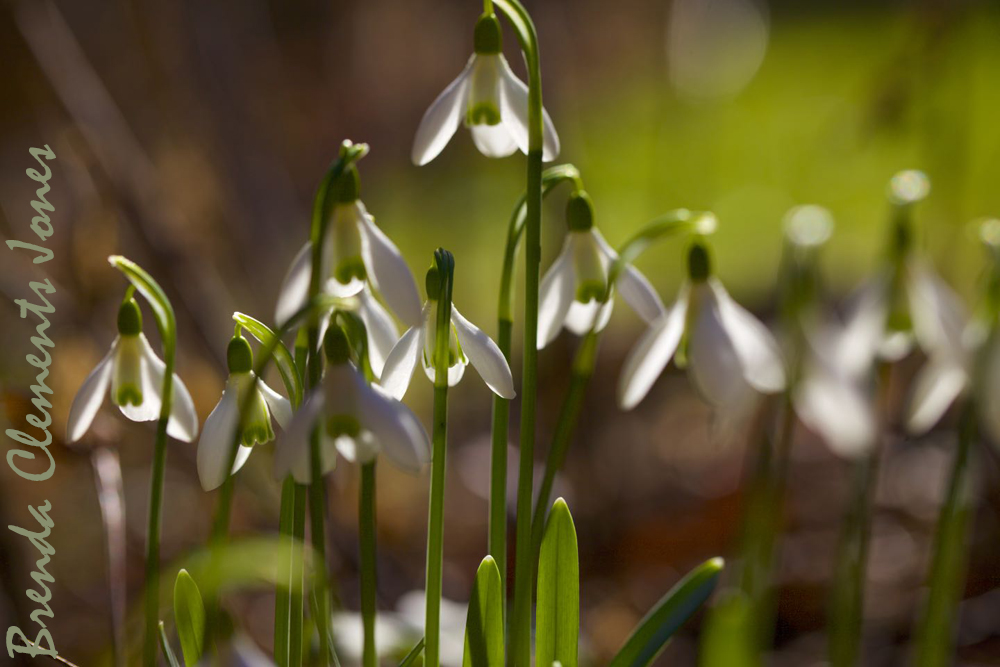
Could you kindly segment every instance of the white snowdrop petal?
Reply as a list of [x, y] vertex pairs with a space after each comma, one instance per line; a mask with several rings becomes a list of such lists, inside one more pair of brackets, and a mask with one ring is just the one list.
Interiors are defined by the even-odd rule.
[[828, 355], [828, 363], [856, 379], [862, 378], [869, 372], [883, 342], [888, 306], [886, 302], [888, 276], [881, 275], [864, 284], [854, 295], [844, 327], [840, 330], [832, 329], [828, 330], [829, 344], [819, 341], [816, 347], [819, 354], [827, 354], [824, 350], [832, 350], [832, 354]]
[[439, 155], [456, 131], [465, 110], [468, 81], [475, 59], [474, 55], [459, 75], [434, 101], [424, 114], [416, 133], [411, 154], [412, 162], [418, 166], [425, 165]]
[[[515, 138], [518, 142], [518, 146], [524, 153], [528, 152], [528, 86], [514, 74], [506, 60], [502, 59], [502, 86], [503, 113], [504, 123], [511, 127]], [[547, 111], [543, 108], [543, 161], [551, 161], [556, 159], [560, 151], [560, 141], [552, 121]]]
[[406, 331], [389, 353], [384, 365], [379, 384], [392, 396], [398, 400], [402, 399], [409, 385], [419, 358], [422, 354], [423, 338], [424, 334], [422, 326], [414, 326]]
[[959, 395], [964, 391], [968, 383], [968, 376], [963, 367], [950, 357], [942, 354], [936, 357], [931, 357], [916, 377], [906, 414], [906, 427], [909, 432], [916, 435], [924, 434], [937, 423]]
[[691, 307], [697, 309], [693, 328], [689, 334], [689, 374], [693, 382], [704, 398], [712, 405], [732, 411], [744, 407], [754, 392], [753, 387], [745, 380], [741, 361], [723, 320], [719, 305], [714, 294], [706, 284], [692, 286]]
[[[156, 421], [160, 415], [164, 365], [155, 354], [148, 356], [144, 353], [149, 344], [144, 334], [120, 337], [116, 362], [116, 373], [121, 377], [136, 377], [135, 370], [139, 370], [137, 376], [143, 400], [140, 405], [119, 405], [120, 411], [130, 420], [139, 422]], [[116, 380], [113, 376], [112, 389], [115, 389]], [[135, 366], [135, 369], [127, 370], [124, 366]]]
[[[205, 491], [210, 491], [222, 485], [226, 478], [226, 465], [233, 442], [238, 421], [239, 409], [239, 393], [235, 382], [230, 378], [219, 402], [208, 416], [197, 446], [197, 468], [200, 482]], [[250, 449], [240, 445], [240, 449]], [[239, 468], [234, 466], [233, 473]]]
[[794, 407], [799, 417], [806, 426], [820, 435], [834, 453], [846, 458], [856, 458], [868, 452], [875, 445], [876, 431], [876, 418], [869, 399], [859, 386], [849, 377], [815, 367], [808, 370], [800, 382], [793, 397]]
[[293, 415], [291, 404], [289, 400], [273, 389], [261, 379], [257, 381], [257, 389], [263, 397], [269, 409], [271, 415], [283, 429], [289, 425], [292, 419]]
[[109, 389], [118, 339], [116, 338], [109, 351], [86, 378], [77, 393], [71, 406], [67, 423], [66, 434], [67, 440], [72, 443], [77, 441], [86, 433], [105, 398]]
[[451, 312], [452, 321], [463, 352], [491, 390], [504, 399], [511, 400], [516, 396], [511, 372], [506, 359], [494, 341], [464, 317], [453, 304]]
[[[457, 385], [463, 377], [468, 361], [463, 359], [450, 366], [448, 370], [448, 386], [453, 387]], [[426, 362], [426, 358], [421, 355], [421, 364], [424, 370], [425, 374], [433, 385], [436, 378], [436, 371], [434, 367]]]
[[289, 318], [307, 303], [311, 276], [312, 256], [312, 245], [308, 241], [295, 256], [282, 283], [275, 312], [276, 322], [280, 325], [285, 323]]
[[[192, 442], [197, 435], [199, 424], [193, 400], [186, 386], [178, 375], [174, 372], [172, 384], [171, 412], [167, 427], [168, 435], [184, 442]], [[144, 383], [149, 382], [157, 400], [150, 404], [151, 409], [155, 403], [156, 413], [154, 419], [159, 417], [160, 401], [165, 370], [165, 364], [156, 354], [144, 335], [140, 333], [139, 340], [144, 361], [148, 372], [144, 376]]]
[[908, 303], [915, 335], [922, 349], [929, 353], [938, 353], [959, 356], [962, 350], [962, 337], [967, 321], [966, 311], [957, 294], [932, 270], [921, 262], [912, 262], [909, 268], [909, 283], [907, 291]]
[[369, 278], [372, 284], [380, 293], [388, 305], [405, 324], [412, 326], [420, 322], [420, 299], [412, 273], [398, 249], [358, 203], [362, 233], [362, 250], [366, 265], [370, 273]]
[[575, 291], [575, 276], [573, 268], [573, 256], [572, 235], [567, 235], [562, 250], [541, 281], [539, 292], [539, 310], [537, 348], [542, 349], [554, 340], [563, 326], [567, 313], [574, 301]]
[[676, 351], [683, 334], [687, 312], [687, 288], [685, 287], [674, 305], [659, 320], [649, 327], [630, 352], [624, 364], [618, 386], [618, 403], [623, 410], [630, 410], [643, 400]]
[[496, 158], [503, 158], [511, 155], [518, 149], [509, 127], [503, 123], [493, 125], [480, 124], [469, 126], [475, 144], [479, 151], [487, 157]]
[[359, 296], [357, 312], [364, 323], [367, 331], [368, 341], [368, 355], [372, 370], [376, 377], [381, 377], [386, 359], [399, 338], [398, 330], [392, 318], [367, 288]]
[[658, 294], [646, 277], [633, 266], [627, 264], [617, 278], [615, 287], [622, 298], [646, 323], [652, 323], [664, 314], [665, 308]]
[[566, 328], [576, 335], [583, 336], [590, 332], [593, 327], [596, 332], [604, 329], [609, 321], [613, 310], [614, 300], [613, 295], [603, 304], [593, 300], [585, 304], [575, 300], [572, 301], [565, 317], [564, 323]]
[[713, 279], [710, 284], [716, 296], [719, 315], [741, 364], [746, 381], [760, 392], [771, 393], [780, 391], [784, 388], [786, 379], [784, 365], [779, 346], [766, 326], [757, 319], [748, 311], [734, 301], [720, 284]]
[[282, 435], [277, 438], [274, 456], [274, 466], [276, 478], [282, 480], [291, 472], [299, 483], [310, 483], [310, 435], [324, 407], [325, 399], [323, 388], [313, 390], [295, 414]]
[[364, 425], [375, 437], [381, 450], [396, 466], [405, 471], [413, 473], [419, 472], [430, 459], [430, 443], [428, 435], [417, 417], [407, 406], [381, 391], [377, 386], [359, 388], [359, 413]]

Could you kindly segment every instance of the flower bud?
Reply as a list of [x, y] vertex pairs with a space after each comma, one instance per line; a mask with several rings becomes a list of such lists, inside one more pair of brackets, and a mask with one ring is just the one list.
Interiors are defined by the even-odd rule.
[[570, 231], [578, 232], [589, 231], [593, 226], [593, 220], [594, 214], [592, 201], [588, 194], [582, 189], [573, 193], [567, 201], [566, 210], [566, 219], [567, 225]]
[[711, 260], [707, 248], [701, 242], [694, 242], [690, 248], [688, 254], [688, 273], [691, 280], [695, 282], [703, 282], [711, 276]]
[[117, 326], [119, 334], [125, 336], [136, 336], [142, 332], [142, 318], [140, 310], [137, 303], [134, 298], [129, 298], [121, 304], [118, 312], [117, 321]]
[[479, 54], [488, 55], [500, 53], [502, 49], [502, 37], [500, 24], [495, 14], [483, 14], [477, 21], [474, 31], [474, 53]]
[[251, 348], [247, 340], [238, 334], [230, 340], [227, 350], [227, 359], [228, 369], [230, 374], [241, 373], [247, 373], [252, 370], [253, 360], [253, 356]]
[[348, 362], [350, 355], [350, 347], [348, 339], [345, 333], [339, 326], [331, 325], [326, 332], [323, 343], [327, 358], [330, 363], [336, 365], [344, 364]]

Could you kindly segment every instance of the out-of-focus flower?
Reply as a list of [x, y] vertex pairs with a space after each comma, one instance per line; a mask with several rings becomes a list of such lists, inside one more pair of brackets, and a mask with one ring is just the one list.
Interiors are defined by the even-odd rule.
[[[162, 388], [166, 364], [154, 353], [142, 330], [142, 316], [136, 301], [130, 298], [123, 302], [118, 313], [117, 325], [119, 334], [114, 340], [108, 353], [84, 381], [71, 406], [67, 426], [67, 438], [71, 443], [79, 440], [87, 431], [110, 389], [111, 400], [128, 419], [139, 422], [159, 420], [162, 402]], [[173, 376], [171, 410], [166, 432], [172, 437], [187, 442], [193, 441], [198, 432], [198, 420], [191, 395], [175, 372]]]
[[[593, 208], [589, 196], [582, 192], [572, 194], [568, 202], [566, 218], [569, 229], [561, 252], [542, 279], [539, 297], [539, 324], [537, 345], [540, 350], [554, 340], [563, 326], [578, 335], [586, 334], [594, 325], [599, 331], [608, 323], [613, 307], [613, 298], [607, 289], [608, 272], [617, 255], [593, 224]], [[649, 324], [661, 317], [665, 309], [658, 295], [645, 277], [631, 265], [626, 265], [617, 277], [615, 287], [627, 303]]]
[[[501, 25], [494, 14], [483, 14], [476, 23], [474, 37], [474, 52], [464, 70], [438, 97], [427, 110], [418, 128], [412, 151], [412, 161], [419, 166], [430, 162], [444, 149], [462, 121], [470, 129], [475, 145], [486, 157], [507, 157], [517, 150], [528, 153], [528, 87], [514, 74], [502, 53]], [[548, 113], [543, 111], [544, 128], [543, 143], [543, 160], [550, 161], [557, 157], [560, 149], [559, 139]]]
[[[348, 297], [364, 293], [366, 281], [384, 298], [389, 308], [408, 325], [419, 321], [420, 311], [419, 295], [412, 275], [401, 253], [388, 237], [379, 229], [359, 198], [360, 179], [356, 168], [352, 165], [341, 177], [339, 187], [334, 194], [336, 201], [331, 210], [321, 255], [323, 283], [322, 291], [333, 296]], [[276, 320], [280, 323], [286, 321], [307, 303], [312, 271], [312, 243], [307, 243], [296, 256], [283, 282], [276, 309]]]
[[[491, 390], [502, 398], [511, 399], [515, 396], [512, 376], [506, 359], [493, 340], [468, 320], [452, 304], [448, 354], [448, 386], [455, 386], [463, 376], [467, 365], [471, 363]], [[429, 284], [428, 291], [429, 299], [423, 306], [422, 324], [412, 327], [405, 332], [391, 352], [385, 364], [380, 383], [388, 393], [398, 399], [402, 398], [409, 386], [416, 364], [420, 362], [428, 378], [433, 382], [436, 376], [434, 359], [437, 330], [437, 300], [430, 296], [438, 293]], [[436, 275], [433, 268], [428, 275], [428, 284], [432, 281], [431, 275]]]
[[279, 439], [275, 454], [275, 473], [280, 480], [290, 472], [299, 483], [308, 483], [311, 478], [310, 434], [316, 426], [320, 433], [321, 472], [325, 474], [334, 468], [338, 451], [347, 460], [362, 463], [371, 462], [381, 451], [396, 465], [407, 472], [417, 472], [429, 461], [430, 444], [428, 435], [419, 420], [408, 407], [393, 398], [377, 385], [369, 385], [361, 374], [349, 361], [349, 345], [346, 336], [339, 327], [331, 327], [324, 338], [324, 346], [329, 364], [321, 386], [312, 392], [294, 416], [284, 436]]
[[[250, 638], [241, 632], [237, 632], [227, 643], [220, 647], [219, 652], [222, 664], [228, 667], [275, 667], [274, 661], [262, 652]], [[204, 658], [198, 664], [205, 667], [214, 664], [212, 658]]]
[[[221, 399], [206, 420], [198, 445], [197, 464], [199, 478], [204, 489], [210, 491], [221, 485], [227, 477], [226, 468], [236, 429], [239, 429], [239, 448], [231, 471], [234, 475], [245, 463], [255, 445], [269, 442], [275, 438], [271, 423], [272, 416], [284, 429], [291, 422], [292, 410], [289, 401], [272, 389], [260, 378], [254, 386], [253, 357], [249, 344], [242, 336], [235, 336], [230, 341], [227, 351], [229, 376]], [[246, 412], [240, 420], [240, 410], [250, 391], [254, 391]]]
[[691, 246], [688, 257], [689, 282], [682, 286], [677, 302], [649, 328], [629, 354], [619, 380], [618, 399], [622, 409], [630, 409], [641, 401], [678, 350], [684, 350], [689, 376], [703, 397], [714, 406], [735, 414], [742, 413], [752, 402], [757, 393], [775, 393], [785, 388], [786, 375], [778, 345], [766, 327], [751, 314], [736, 303], [712, 273], [707, 249], [700, 241]]

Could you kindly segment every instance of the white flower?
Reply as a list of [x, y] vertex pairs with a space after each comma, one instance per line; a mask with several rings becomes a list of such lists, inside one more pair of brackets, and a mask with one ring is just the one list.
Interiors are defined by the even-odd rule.
[[[376, 378], [381, 377], [386, 358], [400, 337], [395, 323], [392, 317], [373, 294], [367, 282], [361, 291], [356, 294], [352, 300], [354, 305], [348, 308], [358, 315], [364, 324], [367, 336], [369, 364]], [[330, 321], [327, 313], [320, 321], [319, 340], [323, 340]]]
[[[507, 157], [517, 150], [528, 153], [528, 88], [512, 71], [501, 51], [500, 25], [494, 15], [484, 15], [478, 20], [475, 31], [475, 52], [462, 72], [435, 100], [424, 115], [416, 134], [411, 159], [417, 166], [427, 164], [442, 151], [454, 134], [461, 120], [470, 129], [475, 145], [486, 157]], [[556, 158], [560, 150], [559, 139], [548, 113], [543, 110], [544, 131], [543, 138], [543, 160], [550, 161]]]
[[[197, 463], [199, 478], [204, 489], [210, 491], [220, 486], [227, 479], [226, 468], [236, 429], [239, 423], [239, 447], [231, 473], [235, 474], [245, 463], [255, 445], [270, 442], [275, 436], [271, 423], [272, 416], [283, 428], [289, 425], [292, 415], [291, 405], [288, 400], [269, 387], [262, 379], [258, 379], [254, 388], [254, 374], [252, 370], [252, 356], [248, 342], [241, 337], [234, 337], [230, 342], [228, 351], [229, 375], [222, 397], [207, 419], [198, 444]], [[239, 412], [252, 388], [254, 393], [243, 419], [239, 420]]]
[[[358, 197], [358, 178], [356, 169], [352, 167], [342, 176], [344, 180], [331, 211], [323, 249], [321, 254], [323, 283], [322, 289], [331, 296], [348, 297], [364, 293], [366, 280], [382, 295], [390, 309], [404, 322], [411, 325], [419, 321], [420, 311], [419, 295], [412, 274], [398, 249], [386, 235], [378, 228]], [[312, 245], [308, 242], [296, 256], [283, 282], [276, 309], [276, 320], [282, 324], [307, 303], [312, 269]]]
[[[279, 480], [291, 472], [298, 483], [308, 483], [311, 479], [310, 434], [315, 426], [320, 430], [321, 471], [325, 474], [334, 468], [338, 452], [348, 460], [363, 463], [371, 462], [381, 451], [396, 465], [407, 472], [418, 472], [429, 460], [430, 445], [428, 436], [418, 419], [408, 407], [386, 394], [380, 387], [368, 385], [360, 373], [347, 361], [346, 353], [330, 355], [327, 343], [329, 364], [321, 386], [314, 390], [294, 417], [285, 434], [279, 441], [275, 454], [275, 469]], [[346, 338], [337, 344], [342, 348], [346, 348]]]
[[675, 304], [648, 329], [629, 354], [619, 381], [618, 400], [623, 409], [631, 409], [643, 399], [685, 339], [687, 347], [687, 361], [689, 376], [704, 398], [714, 406], [738, 413], [746, 408], [757, 393], [774, 393], [784, 389], [786, 377], [778, 345], [766, 327], [731, 298], [719, 281], [710, 275], [707, 254], [703, 246], [695, 244], [689, 256], [691, 282], [683, 286]]
[[[110, 399], [128, 419], [140, 422], [157, 420], [160, 416], [165, 364], [155, 353], [143, 333], [139, 308], [134, 300], [130, 299], [120, 307], [118, 319], [119, 334], [114, 340], [108, 353], [88, 376], [77, 393], [70, 410], [67, 426], [67, 438], [69, 442], [76, 442], [86, 433], [110, 389]], [[198, 420], [192, 399], [185, 385], [175, 372], [173, 376], [171, 410], [166, 432], [173, 438], [187, 442], [193, 441], [198, 431]]]
[[[596, 331], [603, 329], [610, 317], [613, 306], [613, 296], [602, 302], [605, 295], [609, 268], [618, 256], [594, 226], [584, 230], [570, 230], [559, 255], [544, 276], [539, 289], [539, 316], [537, 345], [540, 350], [554, 340], [563, 326], [577, 335], [585, 335], [596, 322]], [[634, 267], [627, 264], [619, 274], [615, 287], [627, 303], [650, 325], [664, 315], [665, 309], [659, 297], [646, 278]]]
[[[515, 394], [511, 372], [505, 358], [493, 340], [464, 317], [453, 305], [451, 309], [451, 331], [449, 337], [449, 359], [448, 386], [454, 386], [463, 377], [466, 366], [470, 363], [476, 368], [483, 380], [494, 393], [508, 400], [514, 398]], [[399, 400], [404, 396], [419, 359], [428, 378], [433, 382], [436, 374], [433, 361], [437, 327], [437, 314], [436, 301], [428, 301], [423, 308], [422, 324], [411, 328], [403, 334], [386, 361], [380, 383], [388, 393]]]

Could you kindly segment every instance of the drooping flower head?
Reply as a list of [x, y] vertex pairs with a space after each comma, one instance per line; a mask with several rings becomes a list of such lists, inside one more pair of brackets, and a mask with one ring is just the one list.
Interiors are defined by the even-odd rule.
[[[405, 324], [412, 325], [420, 320], [420, 301], [413, 276], [397, 247], [376, 225], [360, 199], [360, 179], [356, 166], [350, 165], [341, 176], [330, 194], [335, 199], [328, 215], [320, 258], [321, 291], [333, 296], [344, 297], [357, 297], [357, 311], [365, 320], [371, 334], [372, 364], [378, 374], [381, 370], [381, 364], [396, 338], [396, 329], [391, 317], [375, 296], [376, 291], [389, 307]], [[286, 321], [307, 303], [313, 269], [313, 247], [310, 241], [297, 254], [283, 282], [276, 309], [276, 320], [280, 323]]]
[[[289, 401], [271, 388], [260, 378], [254, 379], [252, 350], [247, 340], [238, 334], [230, 340], [227, 350], [227, 362], [229, 374], [221, 399], [206, 420], [198, 445], [197, 459], [199, 478], [204, 489], [209, 491], [221, 485], [227, 477], [226, 469], [234, 439], [238, 430], [239, 446], [231, 471], [234, 475], [244, 464], [255, 446], [274, 440], [275, 434], [272, 425], [272, 417], [284, 428], [291, 422], [292, 410]], [[240, 417], [240, 412], [245, 404], [247, 409]]]
[[[613, 263], [618, 257], [594, 225], [593, 203], [584, 191], [576, 191], [569, 198], [566, 211], [568, 232], [561, 252], [542, 279], [539, 296], [538, 349], [543, 348], [555, 339], [563, 327], [578, 335], [584, 335], [594, 327], [598, 332], [608, 323], [613, 307], [613, 293], [608, 288], [609, 272]], [[645, 277], [634, 266], [626, 265], [616, 279], [615, 287], [625, 301], [650, 325], [664, 314], [665, 309], [658, 295]]]
[[[512, 376], [506, 359], [494, 341], [466, 318], [452, 304], [448, 352], [448, 386], [455, 386], [463, 376], [467, 365], [471, 363], [491, 390], [502, 398], [511, 399], [515, 396]], [[400, 399], [404, 396], [418, 362], [422, 365], [426, 375], [433, 383], [436, 377], [435, 364], [435, 344], [437, 333], [437, 296], [440, 292], [440, 277], [435, 266], [427, 272], [426, 285], [428, 300], [423, 306], [422, 323], [407, 330], [391, 352], [385, 364], [380, 383], [390, 395]]]
[[743, 413], [757, 393], [776, 393], [785, 387], [786, 375], [778, 345], [766, 327], [750, 313], [736, 303], [713, 274], [708, 250], [704, 240], [693, 241], [688, 253], [688, 277], [674, 305], [650, 327], [633, 348], [626, 361], [619, 382], [618, 399], [622, 409], [631, 409], [643, 399], [671, 359], [687, 367], [689, 376], [701, 395], [712, 405], [733, 413]]
[[[495, 14], [482, 14], [476, 24], [474, 34], [474, 53], [463, 71], [435, 100], [424, 115], [416, 134], [412, 151], [412, 161], [419, 166], [430, 162], [443, 150], [462, 121], [469, 128], [476, 146], [486, 157], [507, 157], [519, 149], [524, 153], [528, 153], [528, 88], [512, 71], [502, 52], [502, 38], [500, 24]], [[544, 128], [543, 143], [543, 160], [550, 161], [557, 157], [560, 149], [558, 136], [547, 112], [543, 111]]]
[[365, 378], [351, 362], [351, 351], [348, 337], [339, 326], [330, 326], [325, 335], [323, 345], [328, 361], [322, 384], [310, 394], [294, 417], [284, 436], [279, 439], [275, 455], [275, 473], [280, 480], [290, 473], [300, 483], [308, 483], [311, 478], [310, 436], [314, 428], [319, 429], [321, 475], [335, 468], [338, 453], [351, 462], [368, 463], [383, 452], [397, 467], [409, 472], [418, 472], [429, 459], [430, 446], [429, 437], [418, 419], [410, 409], [376, 385], [369, 385]]
[[[68, 442], [76, 442], [86, 433], [104, 400], [109, 393], [111, 400], [129, 420], [141, 422], [158, 420], [160, 416], [165, 365], [152, 349], [142, 330], [142, 316], [137, 302], [129, 296], [120, 306], [117, 318], [118, 335], [112, 343], [110, 350], [84, 381], [71, 406], [67, 427]], [[175, 373], [173, 377], [171, 411], [166, 431], [170, 436], [186, 442], [192, 441], [198, 433], [198, 421], [192, 398], [185, 385]]]

